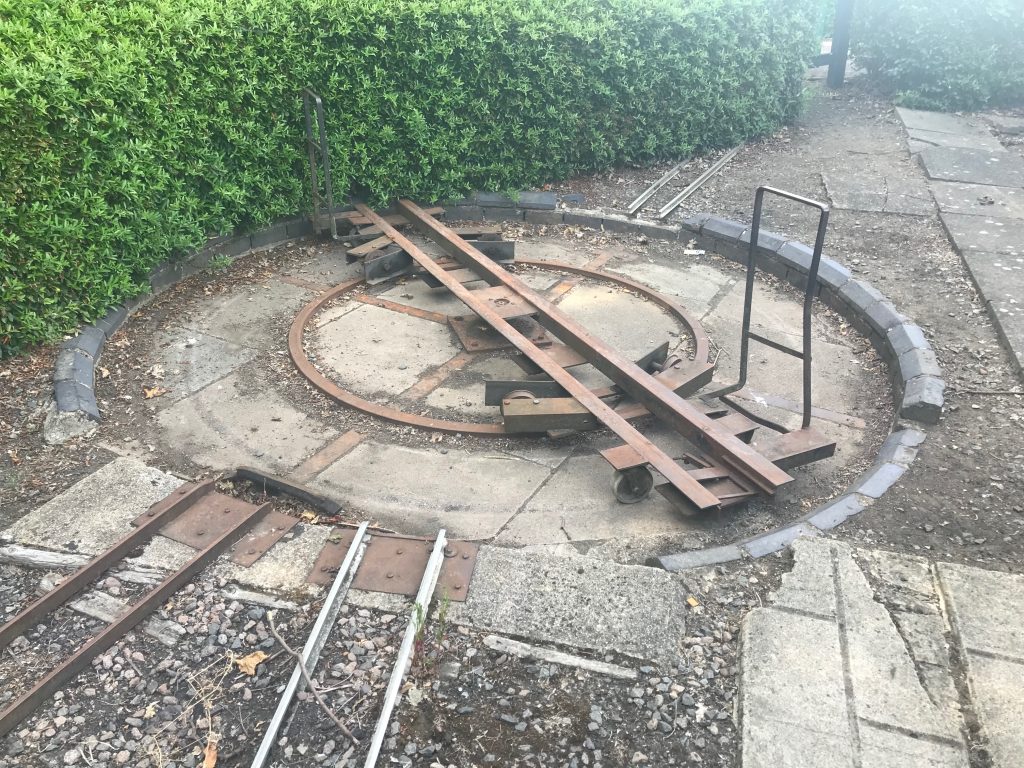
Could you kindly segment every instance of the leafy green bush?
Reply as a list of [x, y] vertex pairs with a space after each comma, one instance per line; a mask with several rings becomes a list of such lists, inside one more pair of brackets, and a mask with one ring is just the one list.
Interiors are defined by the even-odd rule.
[[929, 109], [971, 109], [1024, 103], [1024, 4], [1019, 0], [900, 0], [860, 0], [855, 7], [854, 52], [858, 62], [880, 83], [897, 94], [898, 101], [908, 106]]
[[300, 85], [309, 84], [325, 97], [337, 191], [351, 190], [377, 203], [400, 194], [428, 200], [460, 195], [473, 188], [511, 190], [621, 163], [644, 163], [732, 143], [770, 131], [796, 114], [806, 59], [813, 53], [814, 0], [45, 0], [0, 0], [0, 293], [0, 355], [55, 336], [143, 289], [151, 266], [200, 246], [209, 235], [259, 226], [305, 207]]

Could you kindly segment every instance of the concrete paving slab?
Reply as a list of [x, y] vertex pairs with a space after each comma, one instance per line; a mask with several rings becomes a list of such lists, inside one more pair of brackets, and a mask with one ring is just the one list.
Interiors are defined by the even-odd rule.
[[930, 147], [951, 147], [972, 149], [998, 153], [1006, 151], [998, 139], [983, 129], [976, 130], [966, 133], [949, 133], [916, 129], [908, 129], [908, 142], [912, 155]]
[[287, 473], [338, 434], [337, 430], [295, 408], [274, 390], [247, 386], [237, 374], [233, 374], [158, 413], [162, 439], [168, 450], [181, 452], [199, 465], [219, 470], [248, 465], [278, 474]]
[[516, 247], [517, 259], [554, 261], [558, 261], [578, 266], [583, 266], [597, 255], [597, 251], [589, 252], [584, 249], [572, 249], [558, 244], [545, 241], [526, 241], [518, 242]]
[[908, 653], [906, 644], [885, 606], [876, 601], [873, 589], [848, 548], [834, 543], [832, 547], [836, 584], [844, 605], [849, 673], [858, 716], [872, 722], [955, 741], [960, 738], [960, 724], [951, 720], [946, 713], [935, 708], [919, 680], [914, 662]]
[[616, 564], [590, 558], [558, 556], [483, 546], [478, 557], [473, 583], [465, 604], [453, 603], [449, 614], [453, 622], [539, 642], [563, 644], [574, 648], [626, 654], [641, 659], [677, 663], [685, 633], [684, 611], [687, 592], [681, 579], [660, 569]]
[[545, 543], [567, 539], [585, 541], [683, 531], [690, 527], [688, 519], [679, 514], [660, 494], [653, 493], [638, 504], [623, 505], [616, 500], [611, 489], [613, 470], [600, 455], [571, 456], [549, 481], [526, 504], [495, 540], [496, 545], [515, 546]]
[[946, 213], [940, 213], [941, 219], [959, 251], [963, 254], [972, 252], [1002, 254], [1017, 256], [1024, 256], [1024, 220]]
[[4, 532], [18, 543], [29, 546], [77, 552], [93, 556], [105, 550], [114, 542], [132, 530], [129, 522], [183, 483], [180, 479], [132, 459], [117, 458], [94, 472], [48, 502], [21, 518]]
[[933, 181], [931, 185], [932, 192], [941, 212], [956, 214], [984, 216], [990, 218], [1001, 218], [1024, 219], [1024, 189], [952, 182]]
[[333, 530], [331, 526], [298, 524], [288, 534], [250, 567], [242, 567], [223, 557], [216, 564], [216, 574], [241, 586], [266, 591], [286, 593], [292, 596], [301, 595], [311, 595], [319, 592], [320, 588], [306, 583], [306, 578]]
[[963, 259], [977, 287], [987, 301], [1005, 306], [1007, 318], [1018, 316], [1024, 321], [1024, 243], [1022, 243], [1022, 250], [1019, 255], [1001, 254], [986, 252], [964, 252]]
[[[402, 304], [433, 312], [455, 316], [469, 314], [468, 307], [444, 288], [432, 288], [420, 279], [410, 279], [396, 285], [380, 294], [382, 298]], [[421, 320], [418, 322], [430, 322]]]
[[184, 326], [219, 338], [237, 345], [262, 350], [281, 350], [287, 348], [287, 326], [278, 327], [284, 318], [290, 319], [300, 307], [312, 298], [314, 292], [293, 285], [268, 279], [265, 283], [238, 286], [227, 296], [218, 297], [218, 301], [205, 304], [189, 316], [180, 320]]
[[955, 135], [977, 133], [981, 131], [988, 132], [980, 121], [970, 120], [960, 116], [949, 113], [910, 109], [897, 106], [896, 111], [906, 128], [935, 132], [949, 133]]
[[322, 369], [338, 383], [363, 395], [378, 393], [398, 394], [412, 386], [426, 373], [450, 359], [459, 351], [452, 332], [447, 326], [367, 304], [353, 310], [332, 321], [310, 336], [310, 345]]
[[964, 148], [942, 147], [931, 147], [922, 151], [918, 155], [930, 179], [1009, 187], [1024, 187], [1024, 158], [1007, 152], [993, 152]]
[[367, 441], [362, 443], [311, 481], [310, 485], [329, 494], [352, 511], [409, 535], [433, 535], [443, 526], [452, 538], [483, 539], [492, 537], [550, 475], [548, 467], [509, 456], [443, 448], [423, 449]]
[[860, 729], [860, 765], [873, 768], [967, 768], [968, 762], [966, 750], [962, 744], [949, 744], [921, 739], [909, 734], [886, 730], [862, 723]]
[[[1024, 576], [1007, 574], [959, 565], [942, 563], [938, 567], [942, 587], [950, 606], [950, 612], [955, 629], [968, 652], [977, 651], [1019, 659], [1024, 663], [1024, 623], [1007, 619], [1024, 616]], [[1024, 698], [1024, 684], [1020, 692]]]
[[823, 181], [834, 208], [840, 209], [913, 215], [931, 215], [934, 211], [934, 205], [925, 182], [917, 177], [906, 178], [870, 170], [852, 173], [846, 168], [842, 174], [822, 174]]
[[678, 299], [691, 312], [698, 317], [704, 315], [710, 308], [716, 296], [724, 289], [739, 282], [740, 278], [734, 274], [723, 272], [703, 264], [693, 264], [671, 267], [656, 263], [638, 261], [630, 264], [617, 264], [613, 267], [609, 267], [607, 271], [618, 273], [649, 286], [662, 293]]
[[160, 333], [155, 343], [156, 351], [155, 358], [164, 369], [163, 379], [155, 382], [170, 390], [161, 400], [160, 405], [164, 407], [198, 391], [249, 362], [259, 353], [253, 347], [244, 347], [207, 334], [184, 328], [172, 328]]
[[292, 276], [327, 286], [333, 286], [350, 279], [363, 276], [363, 266], [361, 261], [348, 263], [342, 247], [334, 247], [318, 253], [300, 265], [294, 266], [281, 273], [286, 276]]
[[560, 309], [596, 336], [626, 356], [635, 359], [646, 354], [667, 340], [677, 337], [682, 331], [678, 323], [666, 312], [652, 303], [639, 301], [630, 293], [618, 288], [583, 284], [573, 288], [560, 302]]
[[973, 695], [994, 768], [1016, 768], [1024, 764], [1024, 729], [1020, 728], [1024, 719], [1024, 663], [968, 653], [968, 663]]
[[[816, 538], [801, 538], [794, 543], [794, 567], [784, 580], [771, 606], [752, 611], [744, 621], [742, 638], [743, 766], [767, 765], [759, 755], [773, 748], [766, 740], [779, 733], [807, 747], [797, 755], [781, 757], [772, 768], [794, 768], [836, 760], [835, 749], [852, 765], [967, 768], [968, 762], [951, 674], [942, 655], [943, 623], [936, 613], [911, 618], [900, 611], [895, 618], [881, 601], [848, 544]], [[900, 581], [901, 572], [913, 575], [910, 584], [916, 584], [916, 564], [901, 558], [883, 566], [887, 553], [857, 553], [860, 558], [872, 563], [874, 572], [884, 572]], [[915, 623], [909, 635], [903, 634], [893, 620]], [[912, 633], [938, 633], [938, 639], [917, 637]]]
[[[744, 619], [741, 636], [741, 695], [742, 751], [744, 768], [780, 768], [806, 765], [855, 766], [838, 630], [832, 621], [775, 610], [754, 610]], [[792, 683], [780, 685], [782, 674]]]
[[985, 114], [984, 119], [996, 128], [999, 132], [1010, 135], [1024, 135], [1024, 118], [1005, 115], [991, 114]]

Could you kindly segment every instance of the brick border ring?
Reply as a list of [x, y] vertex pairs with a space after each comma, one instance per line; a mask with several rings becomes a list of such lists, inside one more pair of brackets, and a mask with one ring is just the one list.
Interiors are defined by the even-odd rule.
[[[797, 520], [767, 532], [731, 544], [652, 557], [646, 564], [674, 571], [762, 556], [783, 550], [799, 536], [817, 536], [870, 507], [908, 470], [926, 436], [923, 427], [937, 423], [943, 409], [945, 384], [935, 356], [921, 328], [900, 314], [888, 299], [868, 283], [854, 278], [847, 268], [825, 256], [820, 261], [818, 299], [852, 323], [888, 362], [899, 418], [890, 432], [871, 466], [842, 493]], [[157, 266], [150, 278], [153, 293], [126, 306], [118, 307], [62, 345], [54, 370], [55, 404], [44, 428], [47, 442], [59, 442], [89, 432], [101, 418], [93, 394], [94, 368], [106, 339], [122, 325], [131, 312], [181, 280], [206, 268], [214, 256], [233, 258], [312, 234], [310, 222], [297, 218], [251, 235], [216, 239], [190, 258]], [[751, 237], [749, 225], [707, 214], [688, 218], [676, 227], [594, 210], [557, 208], [553, 193], [523, 193], [516, 200], [492, 193], [479, 193], [470, 199], [444, 206], [449, 220], [524, 221], [535, 224], [584, 226], [618, 233], [633, 233], [670, 241], [696, 241], [699, 247], [745, 266]], [[755, 252], [758, 267], [801, 290], [805, 288], [812, 252], [805, 244], [761, 230]]]
[[[304, 332], [309, 322], [327, 303], [364, 284], [365, 279], [355, 278], [344, 282], [322, 293], [306, 305], [296, 316], [289, 330], [288, 339], [289, 354], [298, 371], [320, 392], [338, 402], [378, 418], [412, 427], [438, 431], [488, 437], [508, 437], [527, 436], [529, 433], [508, 433], [503, 424], [491, 422], [460, 422], [419, 415], [368, 400], [340, 386], [321, 373], [307, 357], [304, 347]], [[615, 284], [637, 293], [666, 310], [687, 329], [694, 342], [694, 360], [707, 361], [710, 348], [710, 340], [699, 321], [679, 304], [653, 289], [622, 276], [556, 261], [520, 259], [516, 261], [518, 265], [574, 274]], [[625, 418], [635, 418], [646, 415], [646, 411], [640, 411]]]

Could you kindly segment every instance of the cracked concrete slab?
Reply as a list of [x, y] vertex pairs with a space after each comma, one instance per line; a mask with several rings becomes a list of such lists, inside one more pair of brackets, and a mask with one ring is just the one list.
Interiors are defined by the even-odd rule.
[[921, 151], [918, 155], [930, 179], [1008, 187], [1024, 187], [1024, 158], [1005, 151], [998, 152], [956, 147], [930, 147]]
[[610, 563], [591, 558], [532, 553], [484, 545], [479, 552], [472, 588], [465, 603], [452, 603], [449, 616], [456, 623], [542, 642], [552, 642], [601, 652], [616, 651], [641, 659], [673, 662], [677, 659], [685, 633], [684, 611], [687, 592], [681, 578], [659, 569]]
[[[936, 703], [919, 670], [924, 649], [899, 631], [904, 614], [887, 604], [850, 546], [830, 540], [799, 538], [794, 545], [795, 562], [770, 606], [752, 611], [744, 621], [742, 683], [743, 765], [782, 768], [822, 764], [878, 766], [968, 768], [967, 754], [959, 714], [944, 701]], [[781, 754], [774, 741], [782, 730], [785, 738], [804, 748]], [[901, 561], [881, 570], [889, 575], [916, 571], [914, 564]], [[952, 685], [952, 674], [947, 667], [929, 665], [930, 676], [939, 670]], [[775, 762], [764, 762], [764, 754], [775, 756]]]
[[693, 264], [671, 267], [656, 263], [638, 261], [633, 263], [619, 264], [609, 268], [609, 272], [621, 274], [631, 279], [649, 286], [664, 294], [678, 299], [695, 316], [700, 317], [711, 309], [715, 299], [721, 291], [739, 282], [739, 278], [702, 264]]
[[492, 537], [550, 475], [551, 470], [539, 464], [509, 456], [443, 448], [424, 449], [366, 441], [317, 476], [310, 485], [344, 504], [349, 511], [410, 535], [434, 535], [440, 527], [446, 528], [450, 537], [477, 540]]
[[166, 330], [159, 335], [155, 344], [158, 349], [157, 358], [164, 369], [163, 378], [157, 382], [170, 391], [162, 397], [162, 406], [178, 401], [202, 389], [248, 363], [259, 353], [255, 348], [241, 346], [201, 332], [180, 328]]
[[879, 172], [869, 171], [851, 173], [847, 171], [840, 175], [822, 174], [823, 181], [834, 208], [840, 209], [913, 215], [933, 215], [934, 205], [925, 181], [915, 176], [908, 178]]
[[332, 379], [364, 396], [379, 392], [394, 395], [401, 393], [419, 381], [424, 374], [450, 359], [459, 351], [453, 340], [453, 334], [447, 326], [366, 304], [346, 313], [319, 329], [310, 343], [320, 367]]
[[185, 481], [130, 458], [117, 458], [76, 483], [67, 490], [14, 523], [4, 533], [22, 545], [95, 555], [107, 549], [113, 542], [131, 531], [130, 522]]
[[180, 320], [184, 326], [210, 335], [237, 345], [262, 350], [282, 350], [287, 348], [287, 326], [284, 321], [289, 320], [302, 305], [312, 298], [312, 292], [307, 289], [274, 280], [242, 287], [213, 303]]
[[162, 438], [170, 450], [181, 451], [197, 464], [218, 470], [247, 465], [281, 475], [294, 468], [338, 434], [337, 430], [308, 415], [290, 404], [274, 390], [248, 386], [236, 373], [225, 378], [159, 412], [157, 418], [162, 430]]

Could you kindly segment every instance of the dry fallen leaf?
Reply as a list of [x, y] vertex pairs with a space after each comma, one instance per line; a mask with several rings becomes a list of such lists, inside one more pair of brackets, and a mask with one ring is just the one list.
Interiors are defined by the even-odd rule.
[[216, 766], [217, 758], [217, 747], [215, 742], [208, 743], [204, 749], [204, 759], [202, 764], [202, 768], [213, 768]]
[[155, 716], [156, 712], [156, 702], [147, 705], [143, 714], [144, 719], [151, 719]]
[[170, 390], [161, 386], [145, 387], [144, 385], [143, 390], [145, 399], [150, 399], [162, 396], [168, 393]]
[[687, 602], [690, 606], [695, 608], [699, 605], [699, 601], [693, 596], [689, 596], [687, 599]]
[[267, 658], [267, 654], [262, 651], [257, 651], [242, 657], [236, 658], [235, 662], [241, 672], [247, 675], [251, 676], [255, 675], [257, 666]]
[[109, 369], [98, 365], [97, 369], [100, 374], [100, 379], [105, 379], [109, 377]]
[[319, 516], [307, 510], [301, 512], [300, 517], [304, 522], [315, 525], [319, 523]]
[[7, 453], [13, 465], [17, 465], [21, 463], [21, 459], [18, 453], [17, 449], [9, 449]]

